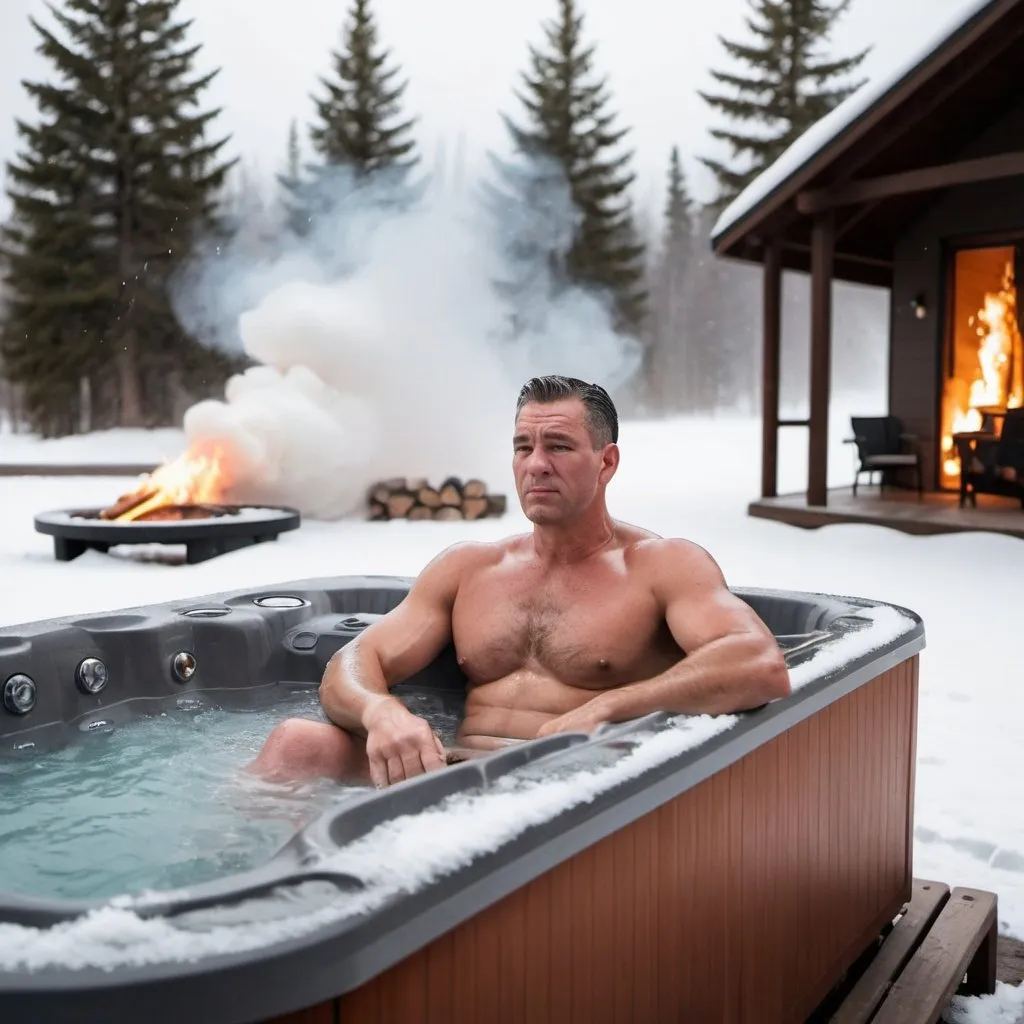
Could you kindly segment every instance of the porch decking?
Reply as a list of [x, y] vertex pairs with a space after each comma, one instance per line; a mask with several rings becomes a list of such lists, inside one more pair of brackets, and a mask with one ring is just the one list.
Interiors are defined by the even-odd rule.
[[749, 515], [810, 529], [841, 523], [858, 523], [888, 527], [908, 534], [921, 535], [977, 531], [993, 532], [1024, 539], [1024, 511], [1018, 501], [989, 495], [977, 495], [977, 508], [959, 508], [957, 493], [929, 492], [919, 499], [915, 491], [887, 490], [882, 495], [876, 486], [868, 487], [861, 485], [855, 498], [850, 487], [828, 490], [827, 506], [809, 506], [804, 492], [754, 500], [748, 507]]

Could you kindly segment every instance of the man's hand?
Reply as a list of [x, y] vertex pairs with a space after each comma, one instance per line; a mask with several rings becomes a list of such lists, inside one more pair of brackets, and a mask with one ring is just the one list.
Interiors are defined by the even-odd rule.
[[364, 721], [367, 732], [366, 749], [371, 780], [378, 789], [440, 768], [446, 764], [443, 744], [425, 720], [413, 714], [394, 698], [386, 698], [367, 712]]
[[573, 732], [591, 733], [601, 725], [611, 720], [611, 708], [598, 695], [574, 710], [552, 719], [543, 725], [537, 732], [537, 738], [558, 733]]

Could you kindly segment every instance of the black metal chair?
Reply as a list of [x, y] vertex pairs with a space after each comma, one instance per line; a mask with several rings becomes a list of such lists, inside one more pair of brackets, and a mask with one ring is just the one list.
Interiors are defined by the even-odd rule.
[[886, 474], [895, 470], [912, 469], [915, 473], [918, 496], [923, 494], [920, 453], [917, 448], [917, 436], [904, 432], [902, 421], [896, 416], [864, 417], [853, 416], [850, 420], [854, 436], [846, 441], [856, 445], [859, 464], [855, 471], [852, 492], [856, 496], [859, 477], [862, 473], [869, 473], [869, 485], [875, 472], [880, 474], [880, 489], [884, 490]]
[[961, 469], [960, 507], [968, 504], [976, 506], [975, 494], [982, 493], [1018, 498], [1024, 510], [1024, 407], [1006, 410], [1000, 435], [989, 439], [968, 441], [956, 439]]

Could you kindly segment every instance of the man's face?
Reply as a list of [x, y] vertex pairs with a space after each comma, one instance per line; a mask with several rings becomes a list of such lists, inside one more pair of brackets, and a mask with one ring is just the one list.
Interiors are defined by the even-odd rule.
[[595, 451], [586, 423], [584, 404], [577, 398], [550, 403], [527, 403], [520, 412], [515, 425], [513, 466], [517, 491], [524, 512], [531, 522], [549, 524], [569, 521], [585, 512], [615, 472], [618, 462], [618, 446], [609, 444]]

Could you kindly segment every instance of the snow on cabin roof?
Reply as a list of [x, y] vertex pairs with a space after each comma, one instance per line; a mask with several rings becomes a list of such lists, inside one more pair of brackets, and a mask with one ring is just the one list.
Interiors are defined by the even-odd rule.
[[723, 211], [712, 229], [711, 236], [714, 240], [737, 224], [806, 165], [831, 145], [849, 128], [967, 25], [980, 12], [1000, 0], [965, 0], [962, 10], [929, 35], [901, 61], [895, 63], [866, 83], [829, 113], [816, 122], [740, 193]]

